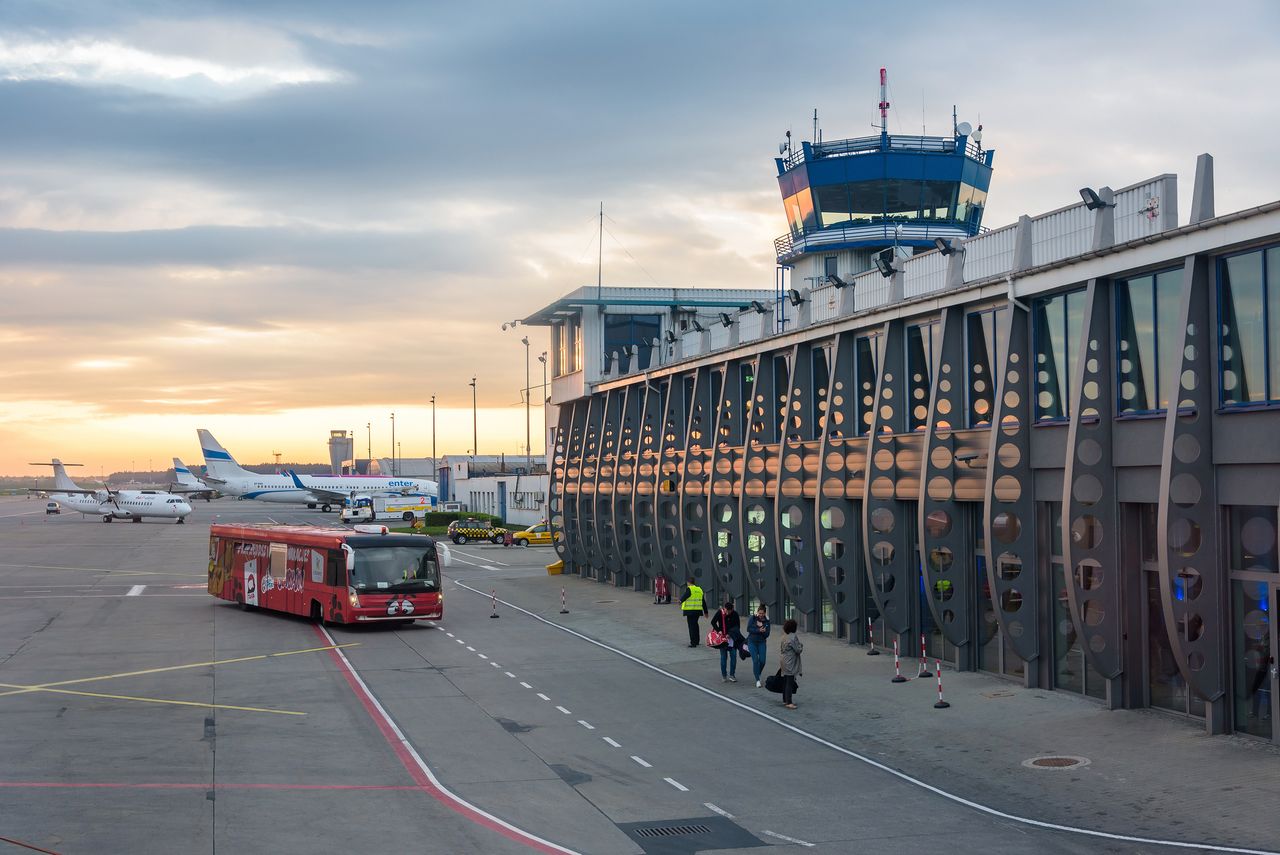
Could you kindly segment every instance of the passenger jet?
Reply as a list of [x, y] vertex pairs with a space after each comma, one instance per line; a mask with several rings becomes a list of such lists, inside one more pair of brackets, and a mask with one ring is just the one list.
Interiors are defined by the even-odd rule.
[[256, 473], [243, 469], [206, 428], [197, 431], [206, 465], [206, 481], [224, 494], [267, 502], [302, 505], [327, 512], [353, 495], [411, 495], [438, 496], [436, 481], [421, 478], [366, 476], [299, 476], [293, 473], [274, 475]]

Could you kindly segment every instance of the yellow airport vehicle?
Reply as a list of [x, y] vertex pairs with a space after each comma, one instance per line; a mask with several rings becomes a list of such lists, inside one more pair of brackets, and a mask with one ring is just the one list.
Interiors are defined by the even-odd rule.
[[513, 536], [513, 543], [517, 546], [544, 545], [552, 545], [552, 539], [549, 524], [544, 521], [525, 530], [516, 532]]
[[505, 537], [508, 533], [506, 529], [494, 526], [490, 521], [471, 518], [450, 522], [447, 531], [447, 536], [456, 544], [464, 544], [473, 540], [488, 540], [496, 544], [502, 544]]

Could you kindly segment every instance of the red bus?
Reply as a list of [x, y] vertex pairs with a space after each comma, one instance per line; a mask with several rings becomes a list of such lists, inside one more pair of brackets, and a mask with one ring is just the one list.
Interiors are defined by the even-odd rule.
[[441, 554], [434, 539], [421, 535], [388, 534], [385, 525], [362, 525], [354, 529], [291, 525], [243, 525], [217, 524], [210, 527], [208, 593], [250, 608], [268, 609], [336, 623], [399, 622], [407, 624], [417, 620], [442, 619]]

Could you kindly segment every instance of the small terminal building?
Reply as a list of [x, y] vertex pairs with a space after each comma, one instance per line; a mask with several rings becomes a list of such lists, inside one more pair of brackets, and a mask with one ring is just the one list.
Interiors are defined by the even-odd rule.
[[1160, 175], [1120, 189], [1083, 189], [1080, 201], [988, 231], [979, 222], [994, 159], [959, 128], [952, 138], [881, 136], [804, 145], [777, 162], [789, 232], [777, 241], [777, 289], [734, 291], [586, 288], [572, 293], [525, 319], [550, 328], [552, 363], [549, 515], [567, 571], [614, 585], [648, 590], [660, 573], [677, 585], [694, 578], [713, 599], [734, 598], [743, 612], [762, 602], [810, 632], [916, 652], [923, 634], [929, 653], [957, 668], [1003, 674], [1026, 685], [1089, 696], [1112, 708], [1157, 708], [1204, 721], [1206, 729], [1280, 741], [1277, 530], [1280, 501], [1280, 202], [1221, 215], [1214, 210], [1212, 158], [1199, 158], [1189, 212], [1179, 217], [1176, 175]]

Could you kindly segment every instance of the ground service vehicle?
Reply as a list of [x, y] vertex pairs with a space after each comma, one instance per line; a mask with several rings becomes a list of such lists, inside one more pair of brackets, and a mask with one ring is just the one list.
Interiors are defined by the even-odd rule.
[[464, 544], [472, 540], [489, 540], [497, 545], [503, 543], [507, 530], [502, 528], [496, 527], [490, 521], [471, 518], [451, 522], [447, 529], [447, 536], [456, 544]]
[[434, 498], [423, 496], [357, 496], [346, 503], [340, 514], [342, 521], [346, 522], [383, 519], [400, 519], [407, 522], [423, 516], [434, 509]]
[[513, 543], [517, 546], [542, 545], [552, 545], [552, 538], [548, 523], [544, 521], [523, 531], [516, 532], [513, 536]]
[[51, 501], [46, 504], [45, 511], [46, 514], [60, 514], [60, 505], [55, 501]]
[[353, 529], [287, 525], [214, 525], [210, 528], [208, 591], [214, 596], [252, 608], [269, 609], [337, 623], [431, 620], [441, 620], [443, 603], [439, 554], [434, 539], [420, 535], [388, 534], [386, 526], [361, 525]]

